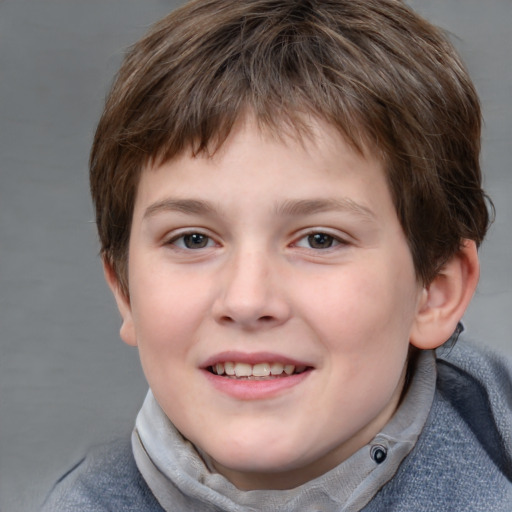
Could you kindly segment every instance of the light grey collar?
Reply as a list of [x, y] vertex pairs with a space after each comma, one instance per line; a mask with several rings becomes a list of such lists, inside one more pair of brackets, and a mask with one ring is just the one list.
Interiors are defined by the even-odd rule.
[[434, 353], [430, 351], [420, 352], [409, 389], [398, 409], [390, 421], [374, 439], [337, 467], [316, 479], [291, 490], [266, 490], [244, 491], [239, 490], [220, 474], [210, 471], [208, 463], [204, 461], [193, 445], [178, 432], [159, 406], [150, 390], [138, 415], [132, 437], [132, 446], [137, 466], [157, 500], [166, 511], [187, 510], [198, 512], [223, 511], [227, 512], [272, 511], [288, 512], [303, 511], [348, 512], [360, 510], [373, 498], [380, 488], [392, 478], [402, 461], [414, 446], [427, 418], [434, 397], [436, 374]]

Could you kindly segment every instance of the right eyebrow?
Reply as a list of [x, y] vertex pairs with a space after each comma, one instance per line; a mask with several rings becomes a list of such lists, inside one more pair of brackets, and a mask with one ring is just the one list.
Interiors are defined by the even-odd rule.
[[214, 207], [211, 203], [205, 201], [192, 199], [176, 199], [168, 198], [161, 201], [155, 202], [145, 209], [143, 218], [148, 218], [162, 212], [179, 212], [187, 214], [210, 214], [216, 211]]

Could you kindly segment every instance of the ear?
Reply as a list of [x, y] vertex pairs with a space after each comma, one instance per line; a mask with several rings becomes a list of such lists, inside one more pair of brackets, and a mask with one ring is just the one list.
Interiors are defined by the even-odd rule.
[[117, 276], [110, 263], [104, 258], [103, 261], [103, 266], [105, 278], [116, 300], [117, 306], [122, 318], [122, 325], [120, 329], [120, 336], [123, 341], [129, 345], [136, 346], [137, 344], [131, 306], [129, 296], [124, 292]]
[[432, 282], [423, 289], [417, 313], [410, 337], [411, 344], [420, 349], [431, 349], [436, 348], [448, 340], [454, 332], [458, 323], [462, 317], [473, 295], [477, 285], [479, 276], [479, 264], [477, 250], [475, 242], [470, 240], [464, 240], [462, 247], [441, 269]]

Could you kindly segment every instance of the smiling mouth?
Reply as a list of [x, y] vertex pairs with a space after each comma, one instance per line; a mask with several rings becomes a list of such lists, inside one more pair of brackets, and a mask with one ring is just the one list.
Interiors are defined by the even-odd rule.
[[297, 374], [303, 373], [312, 368], [305, 366], [296, 366], [291, 364], [273, 363], [260, 363], [252, 365], [247, 363], [233, 362], [228, 361], [223, 363], [218, 363], [207, 368], [212, 374], [233, 379], [258, 380], [267, 380], [271, 379], [284, 378]]

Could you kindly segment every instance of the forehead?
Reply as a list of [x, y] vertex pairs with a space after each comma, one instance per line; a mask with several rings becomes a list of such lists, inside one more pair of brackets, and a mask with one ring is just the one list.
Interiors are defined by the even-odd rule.
[[206, 151], [195, 154], [191, 148], [162, 163], [154, 162], [143, 170], [136, 201], [139, 215], [143, 204], [149, 215], [169, 207], [187, 213], [207, 213], [214, 209], [202, 199], [215, 202], [218, 197], [225, 203], [252, 198], [262, 204], [264, 196], [272, 195], [275, 212], [303, 213], [340, 208], [368, 216], [372, 215], [372, 195], [389, 195], [384, 171], [379, 158], [365, 150], [360, 150], [346, 140], [333, 125], [311, 118], [306, 130], [294, 130], [285, 125], [281, 133], [262, 125], [253, 117], [246, 117], [238, 122], [223, 143], [208, 153]]
[[[305, 100], [292, 106], [286, 104], [272, 109], [271, 113], [258, 107], [257, 99], [245, 98], [234, 111], [221, 112], [205, 127], [199, 119], [195, 124], [191, 118], [185, 124], [185, 129], [175, 133], [176, 130], [163, 127], [155, 144], [141, 147], [145, 152], [142, 163], [153, 162], [161, 164], [183, 153], [189, 152], [195, 155], [206, 155], [213, 156], [229, 140], [231, 135], [242, 127], [249, 125], [256, 127], [259, 132], [266, 137], [282, 141], [305, 141], [312, 139], [325, 130], [335, 130], [359, 153], [381, 157], [384, 153], [374, 132], [373, 123], [356, 111], [351, 112], [349, 121], [331, 112], [320, 112], [314, 104]], [[168, 130], [168, 138], [163, 134]]]
[[352, 126], [350, 130], [346, 130], [342, 127], [308, 112], [294, 113], [293, 119], [287, 117], [286, 112], [278, 113], [270, 119], [258, 117], [251, 108], [242, 110], [229, 130], [221, 126], [204, 141], [199, 134], [192, 134], [184, 148], [178, 152], [167, 152], [165, 146], [160, 148], [148, 159], [142, 163], [142, 173], [153, 170], [165, 164], [171, 164], [175, 161], [186, 159], [208, 160], [215, 162], [219, 160], [235, 145], [240, 145], [241, 133], [246, 135], [245, 140], [250, 139], [256, 144], [262, 141], [268, 144], [279, 145], [294, 152], [298, 146], [304, 151], [309, 153], [314, 152], [327, 154], [330, 150], [329, 145], [338, 145], [341, 139], [344, 151], [348, 150], [357, 156], [380, 164], [383, 169], [387, 168], [387, 158], [383, 151], [374, 143], [370, 135], [365, 133], [364, 129], [358, 126]]

